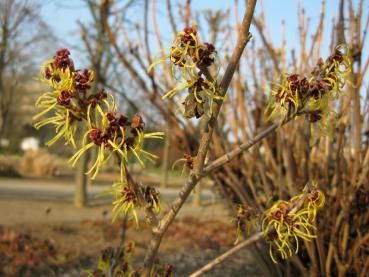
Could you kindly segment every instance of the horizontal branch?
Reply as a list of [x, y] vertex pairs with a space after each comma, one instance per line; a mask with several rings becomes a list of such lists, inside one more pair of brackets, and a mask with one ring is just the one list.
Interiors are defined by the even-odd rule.
[[280, 122], [277, 122], [272, 125], [268, 127], [253, 138], [244, 143], [240, 145], [236, 148], [227, 153], [213, 161], [208, 164], [204, 169], [203, 173], [201, 177], [203, 177], [210, 173], [212, 171], [218, 168], [223, 165], [250, 148], [263, 139], [271, 133], [275, 131], [279, 126], [281, 126]]

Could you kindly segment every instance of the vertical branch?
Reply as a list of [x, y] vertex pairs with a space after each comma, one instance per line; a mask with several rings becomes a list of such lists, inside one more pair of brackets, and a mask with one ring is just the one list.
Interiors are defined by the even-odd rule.
[[[234, 81], [234, 86], [236, 93], [236, 107], [237, 105], [240, 113], [239, 119], [240, 121], [240, 127], [242, 136], [242, 140], [245, 141], [249, 138], [248, 137], [246, 130], [246, 120], [248, 117], [246, 114], [246, 107], [247, 103], [245, 101], [245, 92], [242, 88], [241, 79], [241, 74], [239, 66], [237, 69], [237, 74], [235, 74]], [[239, 30], [240, 26], [238, 17], [238, 0], [234, 0], [234, 13], [235, 25], [237, 36], [239, 36]]]
[[[248, 2], [247, 10], [244, 17], [240, 31], [240, 35], [230, 61], [222, 79], [219, 88], [221, 96], [225, 96], [232, 79], [234, 73], [237, 67], [242, 54], [245, 47], [251, 37], [249, 30], [255, 7], [256, 3], [256, 0], [252, 0]], [[207, 125], [205, 128], [204, 133], [200, 141], [200, 145], [198, 153], [196, 157], [195, 163], [194, 174], [199, 175], [202, 171], [205, 159], [207, 153], [211, 138], [216, 122], [218, 116], [223, 102], [222, 100], [215, 100], [212, 109], [212, 115], [209, 120]]]
[[[164, 48], [160, 35], [158, 26], [156, 18], [156, 0], [152, 0], [152, 14], [151, 19], [154, 31], [155, 37], [160, 49], [163, 50]], [[170, 68], [169, 68], [167, 63], [163, 63], [163, 68], [164, 74], [163, 78], [164, 80], [164, 84], [168, 87], [169, 80], [173, 80], [173, 76], [172, 76]], [[155, 74], [155, 70], [153, 67], [152, 72], [153, 76]]]
[[190, 21], [191, 13], [191, 0], [186, 0], [185, 6], [184, 9], [183, 19], [185, 24], [185, 26], [189, 26], [190, 22], [188, 21]]
[[282, 72], [286, 72], [287, 66], [286, 49], [286, 29], [285, 20], [282, 20], [282, 39], [281, 54]]
[[[353, 98], [353, 107], [352, 105], [353, 118], [354, 140], [353, 138], [354, 148], [354, 158], [352, 177], [352, 182], [355, 183], [361, 160], [361, 125], [362, 127], [361, 119], [360, 89], [357, 85], [361, 71], [362, 53], [360, 47], [360, 35], [361, 31], [360, 24], [360, 18], [359, 23], [355, 18], [355, 16], [352, 5], [352, 1], [349, 1], [349, 5], [350, 37], [350, 50], [352, 62], [352, 70], [350, 76], [351, 82], [356, 85], [352, 88]], [[356, 68], [354, 65], [356, 62]], [[358, 13], [357, 17], [360, 15]]]
[[161, 187], [165, 188], [168, 184], [168, 179], [169, 165], [170, 143], [171, 139], [169, 133], [170, 135], [170, 129], [168, 124], [165, 134], [166, 133], [164, 144], [163, 156], [162, 167], [162, 174], [163, 174], [161, 182]]
[[149, 38], [148, 21], [148, 9], [149, 9], [148, 5], [148, 0], [145, 0], [144, 9], [144, 42], [146, 51], [147, 59], [150, 65], [152, 63], [151, 54], [149, 43]]
[[[107, 38], [115, 52], [120, 63], [128, 72], [137, 86], [141, 89], [145, 96], [150, 102], [157, 110], [161, 116], [169, 122], [173, 128], [172, 131], [181, 142], [184, 149], [189, 149], [189, 141], [186, 132], [181, 127], [181, 122], [177, 122], [175, 111], [172, 109], [171, 104], [164, 103], [158, 99], [160, 86], [159, 88], [154, 81], [154, 76], [147, 73], [146, 69], [141, 71], [135, 67], [135, 63], [132, 63], [127, 55], [118, 44], [117, 34], [114, 29], [110, 24], [108, 17], [111, 7], [111, 1], [107, 1], [101, 0], [100, 5], [104, 6], [104, 12], [105, 16], [102, 19], [102, 23], [106, 31]], [[149, 77], [152, 85], [151, 88], [147, 83], [147, 78], [141, 74], [146, 74], [146, 77]], [[140, 61], [138, 60], [138, 61], [140, 65]]]
[[[223, 101], [222, 100], [218, 100], [213, 103], [212, 113], [200, 142], [198, 153], [195, 160], [194, 169], [176, 200], [172, 204], [171, 208], [163, 218], [153, 230], [153, 237], [147, 250], [144, 262], [144, 272], [143, 276], [150, 276], [153, 263], [162, 239], [165, 233], [190, 193], [197, 183], [203, 171], [204, 163], [212, 136]], [[249, 30], [256, 5], [256, 0], [249, 0], [240, 31], [240, 35], [230, 61], [220, 84], [219, 90], [221, 95], [225, 96], [233, 75], [246, 45], [250, 38]]]
[[277, 53], [273, 47], [271, 43], [266, 37], [263, 30], [264, 28], [263, 29], [264, 22], [261, 21], [255, 18], [254, 17], [253, 22], [260, 36], [262, 41], [272, 60], [274, 67], [275, 70], [278, 74], [281, 73], [280, 71], [278, 58]]
[[167, 13], [169, 18], [170, 25], [172, 30], [172, 31], [174, 37], [177, 33], [176, 26], [173, 16], [171, 5], [171, 0], [166, 0]]
[[[315, 63], [315, 58], [317, 59], [319, 56], [321, 44], [323, 36], [324, 28], [325, 8], [325, 0], [323, 0], [321, 6], [320, 18], [319, 23], [316, 30], [315, 34], [313, 36], [311, 45], [308, 56], [312, 58], [313, 63]], [[316, 56], [314, 55], [315, 53], [316, 55]]]

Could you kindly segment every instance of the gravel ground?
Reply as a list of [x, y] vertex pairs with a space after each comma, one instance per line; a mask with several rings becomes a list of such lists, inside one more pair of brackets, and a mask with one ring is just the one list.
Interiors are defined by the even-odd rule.
[[[206, 276], [223, 277], [227, 276], [232, 277], [243, 277], [247, 276], [251, 277], [255, 276], [262, 276], [258, 268], [256, 267], [252, 257], [251, 256], [249, 251], [246, 249], [239, 252], [239, 253], [232, 257], [223, 264], [221, 264], [216, 267], [211, 271], [203, 275], [204, 277]], [[174, 276], [182, 277], [187, 276], [203, 266], [214, 258], [221, 254], [229, 248], [223, 248], [217, 251], [213, 250], [198, 251], [183, 253], [176, 254], [170, 257], [165, 257], [165, 260], [174, 266]]]

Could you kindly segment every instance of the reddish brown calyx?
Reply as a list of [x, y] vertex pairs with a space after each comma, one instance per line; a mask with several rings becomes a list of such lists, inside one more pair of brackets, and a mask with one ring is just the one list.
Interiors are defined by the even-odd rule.
[[55, 56], [54, 57], [53, 65], [54, 65], [56, 69], [61, 69], [66, 70], [64, 69], [68, 68], [72, 71], [74, 71], [74, 64], [72, 59], [70, 57], [69, 59], [70, 53], [70, 52], [68, 49], [64, 48], [57, 51]]

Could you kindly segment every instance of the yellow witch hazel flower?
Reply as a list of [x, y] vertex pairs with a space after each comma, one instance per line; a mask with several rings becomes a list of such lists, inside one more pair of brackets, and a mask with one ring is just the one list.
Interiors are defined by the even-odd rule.
[[[277, 263], [274, 253], [275, 250], [283, 260], [291, 256], [293, 252], [298, 253], [299, 249], [299, 241], [300, 239], [308, 241], [316, 237], [316, 231], [315, 222], [317, 210], [324, 206], [324, 194], [315, 188], [306, 196], [304, 193], [293, 198], [288, 201], [279, 200], [270, 208], [266, 212], [262, 224], [262, 228], [266, 241], [269, 245], [269, 250], [270, 256], [274, 263]], [[301, 208], [298, 206], [302, 204]]]
[[251, 207], [246, 205], [242, 205], [240, 204], [238, 205], [237, 206], [237, 213], [236, 222], [237, 226], [236, 233], [236, 240], [233, 244], [238, 244], [241, 238], [242, 232], [243, 231], [245, 231], [248, 236], [254, 228], [255, 224], [255, 220], [257, 219], [255, 210]]
[[[38, 80], [47, 84], [51, 87], [58, 91], [66, 90], [69, 91], [74, 89], [74, 77], [76, 73], [73, 69], [73, 64], [69, 64], [64, 67], [61, 66], [57, 68], [54, 62], [59, 56], [57, 54], [54, 59], [49, 60], [45, 61], [41, 67]], [[67, 52], [64, 52], [63, 55], [68, 56]]]
[[[145, 206], [150, 209], [156, 214], [160, 214], [161, 208], [159, 194], [154, 187], [148, 186], [144, 188], [140, 186], [135, 187], [127, 184], [125, 181], [121, 180], [113, 185], [113, 191], [108, 192], [108, 194], [113, 194], [114, 198], [113, 205], [113, 221], [114, 223], [119, 216], [125, 217], [129, 214], [132, 214], [135, 223], [138, 228], [138, 218], [137, 213], [135, 209], [140, 207]], [[138, 192], [145, 197], [143, 199], [139, 199]]]
[[[87, 130], [83, 136], [81, 148], [71, 157], [70, 162], [74, 165], [84, 153], [94, 147], [98, 147], [97, 157], [87, 174], [92, 174], [92, 180], [96, 177], [102, 166], [113, 156], [117, 159], [121, 172], [121, 180], [113, 185], [113, 190], [106, 193], [114, 195], [113, 206], [114, 221], [121, 215], [131, 214], [138, 225], [138, 217], [135, 209], [144, 206], [150, 209], [155, 213], [160, 213], [159, 195], [154, 188], [133, 184], [128, 181], [125, 170], [130, 155], [136, 158], [142, 166], [146, 160], [152, 161], [158, 157], [144, 150], [145, 139], [163, 139], [164, 132], [144, 133], [145, 125], [141, 116], [137, 114], [130, 119], [122, 114], [118, 113], [114, 97], [103, 90], [97, 93], [90, 93], [91, 84], [94, 79], [93, 71], [86, 69], [76, 71], [68, 49], [62, 49], [57, 52], [53, 59], [45, 62], [41, 68], [38, 80], [53, 88], [53, 90], [40, 96], [35, 105], [44, 110], [34, 117], [41, 120], [34, 125], [37, 129], [47, 125], [52, 125], [55, 129], [57, 135], [46, 144], [50, 145], [63, 137], [66, 143], [76, 147], [74, 136], [78, 128], [77, 121], [85, 122]], [[44, 119], [49, 113], [54, 114]]]
[[325, 203], [325, 196], [322, 191], [318, 190], [317, 188], [317, 184], [315, 181], [312, 183], [312, 187], [310, 193], [309, 193], [306, 198], [305, 194], [301, 194], [294, 197], [290, 200], [290, 202], [295, 203], [298, 201], [303, 200], [303, 203], [305, 208], [308, 212], [309, 219], [314, 222], [316, 218], [317, 210], [318, 210], [324, 207]]
[[[76, 145], [74, 138], [77, 128], [76, 122], [73, 119], [69, 110], [64, 111], [60, 110], [55, 112], [55, 116], [45, 119], [35, 124], [35, 128], [38, 129], [46, 125], [50, 124], [54, 125], [56, 133], [57, 133], [55, 137], [50, 140], [46, 143], [47, 146], [51, 146], [53, 144], [62, 137], [64, 137], [66, 144], [70, 143], [74, 148]], [[36, 119], [41, 116], [37, 116], [33, 118]]]
[[108, 191], [101, 194], [98, 196], [109, 195], [113, 195], [114, 199], [112, 212], [113, 212], [113, 217], [112, 222], [116, 221], [118, 217], [125, 217], [131, 214], [137, 227], [138, 227], [138, 216], [136, 210], [137, 208], [144, 207], [151, 209], [155, 214], [159, 214], [161, 210], [160, 200], [160, 196], [156, 189], [152, 186], [148, 186], [144, 187], [138, 184], [134, 185], [129, 182], [129, 178], [127, 178], [125, 171], [125, 166], [123, 162], [121, 164], [121, 176], [120, 181], [113, 184], [113, 190]]
[[47, 142], [47, 145], [51, 145], [63, 137], [66, 144], [70, 144], [76, 148], [74, 137], [77, 127], [76, 123], [84, 117], [83, 108], [83, 102], [86, 92], [90, 87], [90, 83], [94, 80], [93, 72], [88, 70], [81, 72], [74, 70], [73, 60], [69, 58], [70, 52], [66, 49], [62, 49], [57, 52], [53, 59], [45, 62], [41, 67], [38, 81], [45, 83], [55, 90], [45, 93], [39, 97], [36, 103], [36, 107], [44, 109], [34, 117], [34, 121], [42, 118], [51, 112], [55, 112], [53, 116], [43, 119], [35, 124], [35, 128], [38, 129], [46, 125], [53, 125], [57, 134], [54, 138]]
[[121, 215], [125, 217], [128, 213], [132, 213], [136, 226], [138, 226], [138, 218], [137, 213], [135, 209], [139, 204], [139, 200], [136, 192], [133, 187], [121, 182], [113, 184], [114, 189], [115, 187], [114, 196], [115, 200], [113, 202], [113, 208], [112, 213], [113, 211], [114, 216], [112, 221], [115, 222], [117, 218]]
[[161, 54], [167, 50], [162, 50], [155, 56], [153, 64], [148, 68], [150, 72], [152, 68], [159, 64], [170, 60], [173, 66], [172, 69], [174, 72], [176, 68], [183, 69], [188, 69], [194, 72], [195, 67], [207, 67], [214, 63], [216, 58], [216, 53], [215, 48], [212, 44], [208, 43], [201, 43], [198, 37], [197, 25], [192, 23], [192, 26], [184, 28], [184, 30], [178, 33], [169, 49], [169, 54], [158, 57]]
[[[169, 91], [162, 97], [163, 99], [170, 98], [174, 97], [177, 93], [178, 92], [184, 89], [189, 89], [189, 92], [193, 94], [195, 98], [198, 103], [203, 103], [204, 101], [203, 97], [206, 96], [211, 99], [213, 98], [217, 99], [221, 99], [222, 97], [216, 95], [216, 89], [215, 82], [210, 82], [204, 79], [200, 76], [195, 77], [197, 78], [189, 78], [183, 83]], [[201, 96], [201, 92], [203, 92], [203, 96]]]
[[329, 123], [328, 117], [332, 116], [332, 102], [337, 99], [344, 85], [351, 67], [347, 47], [340, 45], [335, 48], [334, 53], [329, 56], [325, 62], [320, 58], [317, 64], [314, 68], [309, 76], [302, 76], [298, 74], [282, 74], [280, 83], [275, 83], [271, 89], [271, 97], [268, 105], [266, 111], [269, 120], [283, 119], [289, 116], [294, 116], [304, 114], [308, 115], [308, 119], [311, 123], [320, 122], [320, 126], [323, 130]]
[[[158, 157], [144, 150], [143, 147], [145, 138], [162, 139], [164, 132], [144, 133], [144, 123], [141, 116], [137, 114], [133, 117], [131, 121], [125, 116], [117, 112], [113, 96], [110, 95], [111, 99], [111, 103], [104, 98], [101, 105], [92, 103], [88, 106], [87, 113], [88, 129], [83, 138], [82, 148], [75, 153], [70, 161], [74, 166], [79, 159], [87, 150], [98, 145], [99, 149], [96, 161], [86, 174], [92, 174], [92, 180], [96, 177], [101, 167], [110, 159], [112, 155], [116, 155], [122, 162], [128, 162], [128, 154], [131, 153], [135, 156], [142, 166], [144, 166], [144, 159], [151, 161]], [[91, 108], [94, 108], [94, 116], [91, 115]]]
[[268, 119], [274, 120], [278, 118], [283, 118], [287, 116], [291, 111], [296, 112], [302, 108], [303, 103], [301, 97], [302, 90], [306, 91], [308, 89], [309, 85], [306, 78], [299, 79], [299, 75], [295, 74], [290, 75], [284, 74], [281, 77], [281, 83], [276, 83], [271, 90], [272, 96], [268, 105], [266, 111], [270, 112]]
[[147, 208], [150, 208], [155, 214], [159, 214], [161, 210], [160, 199], [160, 195], [158, 191], [152, 186], [146, 186], [144, 189], [144, 193], [143, 193], [145, 200], [145, 201], [147, 204]]
[[[167, 92], [162, 98], [172, 98], [180, 92], [180, 91], [187, 90], [187, 96], [185, 101], [190, 101], [193, 105], [201, 106], [204, 102], [209, 100], [210, 102], [214, 99], [222, 99], [218, 92], [216, 82], [216, 78], [219, 72], [219, 63], [214, 62], [217, 58], [215, 47], [211, 44], [207, 43], [201, 43], [199, 39], [196, 25], [195, 24], [190, 27], [188, 27], [177, 34], [169, 50], [169, 54], [163, 56], [158, 58], [156, 56], [153, 63], [148, 69], [149, 73], [155, 66], [168, 60], [172, 63], [172, 74], [180, 84]], [[204, 76], [204, 70], [208, 70], [207, 68], [215, 64], [216, 72], [211, 81]], [[194, 117], [193, 113], [189, 116], [188, 112], [186, 113], [187, 106], [181, 99], [180, 101], [184, 106], [184, 115], [187, 117]], [[196, 113], [196, 117], [200, 117], [203, 113]], [[178, 71], [180, 75], [178, 77], [175, 71]], [[162, 50], [159, 54], [163, 53]]]
[[139, 276], [140, 268], [133, 268], [133, 259], [135, 252], [136, 245], [134, 241], [129, 241], [118, 248], [109, 247], [103, 250], [100, 255], [98, 261], [96, 270], [91, 269], [83, 270], [84, 274], [82, 276], [94, 277], [99, 276], [105, 276], [128, 277]]
[[92, 174], [92, 178], [95, 178], [99, 170], [103, 165], [112, 155], [116, 155], [122, 162], [128, 162], [128, 153], [132, 153], [143, 166], [145, 160], [152, 160], [158, 157], [148, 152], [143, 149], [144, 142], [145, 138], [162, 139], [164, 134], [163, 132], [148, 133], [144, 133], [144, 123], [141, 117], [137, 114], [130, 120], [125, 116], [117, 112], [114, 97], [103, 90], [99, 93], [93, 94], [89, 92], [92, 83], [94, 79], [94, 75], [93, 71], [87, 69], [81, 70], [75, 70], [73, 60], [69, 57], [70, 53], [68, 49], [62, 49], [57, 51], [53, 59], [45, 62], [42, 66], [38, 80], [47, 84], [55, 90], [45, 93], [36, 101], [36, 106], [45, 109], [33, 118], [38, 119], [52, 112], [53, 116], [43, 119], [34, 125], [37, 129], [47, 125], [52, 125], [55, 129], [57, 135], [46, 144], [51, 145], [61, 138], [64, 138], [66, 143], [76, 147], [74, 136], [77, 130], [77, 122], [82, 120], [87, 121], [88, 130], [84, 135], [81, 149], [78, 150], [70, 160], [74, 166], [83, 153], [95, 146], [99, 147], [97, 158], [95, 162], [88, 172]]

